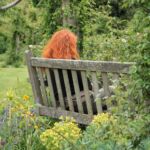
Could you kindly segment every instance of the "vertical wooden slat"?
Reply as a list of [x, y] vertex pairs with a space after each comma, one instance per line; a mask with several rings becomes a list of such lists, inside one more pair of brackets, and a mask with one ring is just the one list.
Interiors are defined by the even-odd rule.
[[32, 67], [30, 58], [33, 57], [32, 52], [30, 51], [26, 51], [25, 53], [26, 59], [26, 63], [28, 68], [28, 72], [29, 74], [31, 84], [34, 97], [36, 103], [38, 103], [42, 105], [43, 104], [42, 99], [42, 95], [41, 93], [39, 80], [37, 76], [37, 72], [35, 67]]
[[89, 92], [87, 79], [85, 71], [81, 71], [81, 73], [83, 84], [85, 96], [86, 102], [88, 113], [89, 114], [93, 114], [91, 101]]
[[56, 101], [53, 87], [52, 82], [51, 76], [48, 68], [46, 68], [46, 72], [48, 83], [49, 89], [50, 87], [50, 92], [51, 102], [53, 107], [56, 107]]
[[102, 71], [102, 75], [103, 85], [105, 96], [110, 96], [109, 83], [108, 77], [107, 73], [103, 72]]
[[[94, 97], [95, 99], [97, 95], [99, 90], [98, 81], [97, 82], [96, 72], [91, 72], [92, 76], [93, 85], [94, 93]], [[96, 102], [97, 109], [98, 113], [101, 113], [102, 111], [102, 107], [100, 99], [99, 98]]]
[[66, 70], [63, 70], [64, 81], [66, 90], [67, 98], [69, 106], [69, 110], [74, 111], [73, 103], [72, 99], [70, 86], [67, 72]]
[[59, 101], [61, 106], [61, 108], [65, 109], [64, 98], [63, 97], [61, 85], [59, 76], [58, 69], [54, 69], [54, 72], [56, 83], [57, 88], [58, 92]]
[[77, 72], [73, 70], [72, 72], [71, 70], [72, 74], [73, 80], [75, 91], [77, 103], [79, 113], [83, 113], [83, 107], [82, 106], [80, 93], [78, 80], [77, 76]]
[[45, 87], [43, 75], [42, 70], [42, 68], [37, 68], [38, 72], [41, 85], [41, 89], [43, 98], [43, 102], [45, 106], [49, 106], [48, 101], [48, 100]]
[[[109, 82], [108, 78], [108, 74], [106, 72], [102, 72], [103, 88], [104, 90], [104, 95], [107, 97], [111, 96], [110, 95]], [[110, 106], [111, 107], [109, 103], [107, 103], [107, 108], [109, 111]]]

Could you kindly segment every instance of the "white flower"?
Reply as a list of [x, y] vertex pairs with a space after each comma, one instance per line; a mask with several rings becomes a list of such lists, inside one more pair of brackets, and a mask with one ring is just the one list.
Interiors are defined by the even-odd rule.
[[125, 43], [128, 41], [125, 39], [121, 39], [122, 42]]

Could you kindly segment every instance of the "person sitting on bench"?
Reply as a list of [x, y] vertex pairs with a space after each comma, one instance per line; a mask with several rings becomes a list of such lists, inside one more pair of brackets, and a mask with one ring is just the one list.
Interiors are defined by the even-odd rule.
[[[44, 48], [42, 53], [42, 57], [44, 58], [55, 59], [71, 59], [76, 60], [80, 59], [79, 52], [78, 54], [77, 47], [77, 38], [75, 34], [69, 30], [67, 29], [62, 29], [62, 30], [55, 32], [50, 39], [47, 44]], [[65, 87], [62, 70], [60, 69], [58, 69], [59, 76], [60, 78], [62, 93], [64, 98], [68, 97], [67, 96], [65, 89]], [[54, 73], [51, 69], [50, 72], [52, 80], [52, 83], [54, 91], [55, 99], [58, 100], [58, 93], [55, 78]], [[72, 75], [70, 70], [67, 70], [68, 77], [72, 96], [75, 95], [75, 90], [74, 88]], [[77, 76], [79, 85], [79, 89], [80, 91], [84, 91], [83, 86], [81, 74], [78, 70], [77, 72]], [[92, 86], [90, 81], [88, 77], [87, 79], [88, 83], [88, 89], [91, 90], [92, 90]], [[47, 83], [48, 82], [44, 83], [47, 84]]]

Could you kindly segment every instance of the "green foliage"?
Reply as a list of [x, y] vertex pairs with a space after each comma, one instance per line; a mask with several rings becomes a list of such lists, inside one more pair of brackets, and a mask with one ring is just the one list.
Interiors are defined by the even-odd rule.
[[131, 0], [125, 0], [123, 6], [125, 7], [129, 7], [127, 8], [131, 7], [140, 8], [141, 10], [141, 8], [148, 11], [150, 6], [150, 1], [148, 0], [135, 0], [129, 1]]
[[6, 51], [7, 47], [6, 48], [7, 44], [6, 41], [7, 43], [7, 37], [6, 37], [2, 35], [0, 35], [0, 54], [4, 53]]
[[15, 53], [12, 51], [8, 51], [7, 55], [8, 55], [5, 63], [7, 64], [5, 65], [11, 65], [15, 67], [20, 67], [20, 66], [22, 62], [21, 57], [19, 53]]
[[[30, 84], [27, 80], [28, 77], [27, 68], [14, 68], [8, 67], [10, 68], [0, 68], [0, 78], [1, 76], [0, 81], [1, 84], [0, 89], [0, 97], [2, 104], [1, 102], [1, 106], [3, 106], [3, 104], [6, 104], [2, 102], [3, 99], [6, 95], [6, 91], [8, 91], [8, 90], [13, 88], [15, 91], [16, 95], [22, 96], [23, 98], [24, 93], [28, 94], [31, 98], [32, 93]], [[4, 55], [3, 57], [5, 57]]]
[[[11, 64], [18, 66], [23, 62], [24, 50], [29, 46], [33, 53], [40, 56], [42, 47], [52, 33], [61, 28], [66, 27], [77, 33], [78, 37], [78, 47], [81, 53], [82, 50], [81, 58], [93, 60], [120, 61], [133, 61], [137, 64], [131, 69], [131, 78], [126, 79], [125, 77], [121, 76], [122, 85], [117, 87], [115, 91], [115, 95], [111, 97], [106, 102], [110, 104], [113, 100], [117, 105], [110, 109], [110, 114], [106, 118], [104, 122], [102, 122], [102, 116], [98, 116], [97, 123], [94, 122], [87, 127], [83, 132], [82, 136], [72, 145], [65, 140], [63, 142], [63, 149], [93, 149], [109, 150], [139, 149], [148, 150], [150, 146], [150, 129], [149, 125], [150, 116], [147, 112], [145, 101], [148, 101], [150, 97], [150, 26], [150, 17], [149, 12], [150, 4], [150, 0], [73, 0], [64, 8], [62, 8], [62, 1], [58, 0], [51, 1], [47, 0], [25, 0], [13, 8], [1, 13], [0, 14], [0, 45], [1, 63], [2, 65]], [[1, 112], [0, 117], [2, 118], [6, 115], [6, 119], [4, 119], [4, 124], [0, 125], [0, 147], [3, 141], [5, 144], [3, 148], [8, 149], [46, 149], [39, 138], [44, 131], [54, 126], [52, 121], [46, 118], [35, 116], [32, 118], [31, 108], [32, 104], [25, 100], [29, 96], [31, 99], [31, 90], [26, 96], [27, 85], [19, 84], [19, 86], [15, 87], [15, 95], [12, 91], [7, 93], [7, 98], [2, 98]], [[1, 91], [2, 91], [1, 95], [4, 95], [4, 89], [9, 88], [4, 84], [9, 79], [4, 77], [6, 76], [20, 75], [24, 76], [21, 71], [17, 71], [9, 73], [5, 70], [5, 74], [1, 73]], [[63, 24], [64, 17], [74, 20], [70, 23]], [[5, 1], [1, 0], [1, 6], [6, 4], [12, 0]], [[9, 86], [15, 84], [14, 78], [11, 78], [11, 82], [9, 82]], [[59, 139], [59, 137], [54, 135], [54, 139]], [[65, 133], [60, 130], [59, 134]], [[63, 129], [61, 125], [59, 129]]]
[[33, 5], [36, 6], [38, 3], [39, 5], [40, 0], [32, 0]]
[[141, 141], [139, 148], [141, 150], [141, 149], [148, 150], [150, 147], [150, 137], [147, 137], [149, 138], [142, 140], [144, 141]]
[[[18, 96], [14, 90], [9, 90], [7, 93], [7, 97], [3, 100], [3, 104], [5, 104], [5, 106], [2, 112], [0, 112], [0, 117], [3, 121], [0, 125], [0, 146], [4, 149], [11, 149], [20, 150], [22, 149], [45, 150], [45, 148], [42, 144], [39, 138], [39, 136], [41, 133], [43, 127], [45, 127], [50, 124], [51, 120], [45, 118], [39, 117], [36, 116], [34, 112], [33, 102], [31, 101], [31, 97], [27, 96], [29, 95]], [[1, 141], [2, 143], [3, 141], [4, 145], [1, 145]]]
[[[53, 148], [58, 150], [61, 149], [71, 149], [75, 150], [78, 149], [89, 150], [93, 149], [110, 150], [114, 149], [119, 150], [124, 150], [128, 149], [131, 150], [142, 149], [146, 150], [149, 146], [149, 142], [150, 128], [149, 124], [150, 122], [150, 115], [146, 113], [140, 109], [135, 109], [136, 111], [132, 110], [137, 104], [132, 105], [132, 102], [128, 101], [127, 100], [128, 95], [124, 92], [117, 90], [115, 94], [117, 103], [116, 110], [111, 110], [110, 113], [105, 113], [95, 116], [91, 124], [81, 133], [79, 128], [72, 122], [68, 119], [64, 121], [55, 123], [53, 124], [52, 120], [49, 120], [48, 118], [36, 116], [33, 112], [33, 107], [32, 98], [24, 93], [20, 94], [19, 90], [18, 88], [17, 93], [13, 90], [8, 91], [4, 100], [2, 104], [5, 104], [5, 108], [3, 112], [1, 112], [0, 117], [4, 119], [3, 124], [0, 125], [0, 141], [3, 141], [5, 143], [3, 147], [5, 149], [15, 149], [19, 150], [24, 148], [25, 149], [39, 149], [39, 150], [52, 149]], [[121, 101], [119, 97], [123, 99]], [[39, 138], [41, 134], [41, 140]], [[5, 119], [3, 118], [5, 115]], [[59, 147], [63, 146], [63, 148]], [[120, 94], [120, 96], [117, 95]]]
[[[125, 19], [121, 17], [117, 18], [112, 15], [111, 8], [108, 12], [107, 5], [113, 7], [112, 4], [108, 4], [105, 0], [106, 4], [102, 7], [102, 3], [100, 8], [104, 8], [105, 9], [101, 9], [100, 13], [95, 17], [95, 21], [91, 20], [89, 24], [86, 25], [86, 35], [84, 39], [83, 48], [83, 53], [82, 58], [86, 59], [99, 60], [103, 60], [110, 61], [108, 60], [123, 61], [133, 61], [137, 63], [135, 71], [133, 69], [132, 75], [134, 82], [130, 88], [132, 91], [132, 97], [135, 101], [135, 99], [144, 99], [149, 100], [150, 95], [149, 90], [150, 92], [150, 79], [149, 81], [150, 75], [149, 70], [150, 66], [149, 59], [150, 54], [149, 47], [150, 43], [149, 42], [150, 19], [148, 12], [149, 1], [138, 1], [136, 4], [136, 1], [128, 1], [120, 2], [121, 6], [119, 6], [130, 10], [129, 11], [131, 16]], [[143, 94], [143, 97], [138, 95], [141, 95], [141, 90]], [[131, 10], [134, 8], [134, 11]]]
[[[64, 4], [58, 0], [57, 0], [49, 2], [48, 0], [41, 2], [39, 6], [43, 8], [47, 11], [43, 14], [44, 19], [43, 21], [42, 32], [45, 34], [46, 38], [47, 38], [57, 30], [61, 28], [69, 28], [78, 34], [78, 46], [81, 52], [83, 48], [83, 44], [84, 28], [85, 26], [88, 22], [89, 18], [94, 17], [92, 16], [96, 13], [93, 7], [94, 2], [92, 0], [88, 0], [84, 1], [75, 0], [71, 2], [68, 1], [68, 3], [65, 7], [61, 6]], [[68, 18], [65, 20], [72, 20], [72, 21], [64, 23], [63, 24], [63, 20], [64, 18]], [[33, 0], [33, 4], [34, 3], [36, 2]]]
[[29, 1], [23, 1], [15, 7], [11, 9], [1, 13], [0, 24], [1, 24], [0, 29], [0, 34], [2, 38], [0, 38], [0, 45], [2, 45], [1, 48], [6, 52], [8, 56], [6, 62], [7, 65], [14, 64], [14, 66], [18, 66], [22, 63], [23, 59], [23, 57], [22, 53], [24, 53], [24, 50], [27, 49], [28, 45], [30, 44], [34, 45], [38, 43], [38, 45], [40, 40], [41, 42], [42, 37], [38, 35], [40, 34], [41, 36], [41, 33], [39, 33], [39, 28], [40, 24], [42, 21], [40, 14], [41, 14], [41, 11], [37, 11], [31, 4], [31, 0], [27, 0]]
[[74, 148], [74, 146], [73, 146], [79, 138], [80, 136], [80, 132], [81, 132], [77, 125], [74, 121], [76, 121], [75, 120], [68, 118], [60, 118], [63, 120], [60, 122], [56, 122], [52, 128], [48, 129], [41, 134], [40, 136], [41, 142], [42, 140], [43, 145], [45, 145], [48, 150], [52, 150], [65, 149], [62, 147], [70, 147]]
[[[148, 126], [150, 117], [148, 114], [147, 116], [143, 115], [137, 115], [134, 119], [126, 117], [122, 114], [124, 116], [112, 116], [111, 114], [107, 121], [101, 121], [99, 122], [97, 118], [97, 123], [95, 122], [88, 126], [86, 130], [84, 131], [82, 139], [78, 143], [78, 149], [100, 149], [114, 149], [119, 150], [119, 149], [123, 150], [128, 149], [137, 149], [140, 147], [145, 147], [149, 144], [146, 141], [144, 145], [140, 144], [143, 143], [143, 139], [148, 139], [149, 137], [150, 129]], [[100, 121], [101, 117], [97, 116]], [[114, 118], [115, 119], [112, 119], [110, 118]], [[113, 121], [114, 123], [111, 122]]]
[[[50, 38], [48, 37], [54, 32], [61, 26], [62, 26], [62, 17], [61, 6], [61, 2], [59, 0], [55, 0], [50, 2], [49, 0], [46, 0], [42, 2], [41, 1], [40, 5], [44, 10], [42, 17], [43, 15], [43, 22], [41, 26], [41, 30], [42, 30], [41, 32], [46, 35], [46, 38]], [[35, 3], [35, 0], [33, 0], [33, 3], [36, 4], [39, 2], [37, 0]]]
[[149, 33], [144, 33], [143, 36], [146, 36], [144, 38], [139, 45], [140, 56], [139, 57], [137, 61], [137, 66], [135, 71], [133, 75], [133, 77], [136, 82], [136, 88], [140, 87], [142, 90], [143, 95], [145, 100], [149, 100], [150, 96], [150, 49], [149, 51], [150, 47], [150, 33], [148, 32]]

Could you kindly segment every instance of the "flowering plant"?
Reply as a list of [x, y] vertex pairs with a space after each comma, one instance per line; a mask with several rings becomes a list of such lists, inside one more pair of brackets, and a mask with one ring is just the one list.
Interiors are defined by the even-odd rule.
[[57, 150], [62, 148], [63, 147], [63, 143], [66, 142], [69, 144], [73, 145], [79, 138], [80, 136], [81, 131], [75, 123], [73, 119], [67, 117], [62, 119], [64, 120], [60, 122], [56, 122], [53, 127], [44, 131], [40, 136], [41, 142], [42, 140], [43, 145], [45, 145], [48, 150]]
[[115, 118], [108, 113], [104, 113], [94, 116], [94, 118], [92, 122], [92, 124], [103, 125], [101, 124], [107, 123], [111, 123], [109, 122], [115, 123], [116, 119], [115, 121]]

